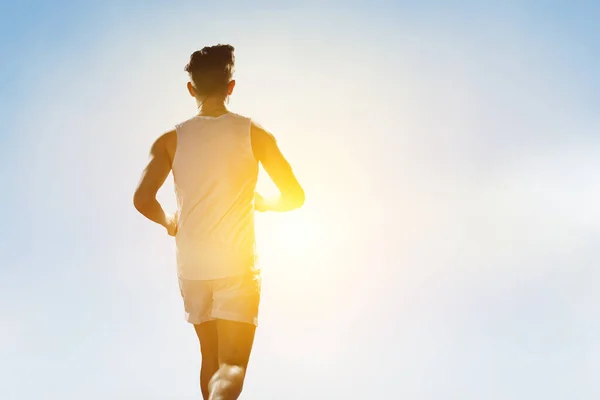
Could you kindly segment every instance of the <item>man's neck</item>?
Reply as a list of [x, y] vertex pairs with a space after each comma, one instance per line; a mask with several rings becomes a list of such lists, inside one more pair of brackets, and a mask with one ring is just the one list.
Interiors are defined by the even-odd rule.
[[225, 114], [229, 112], [222, 99], [218, 99], [210, 97], [201, 103], [201, 106], [199, 110], [198, 115], [203, 116], [208, 116], [217, 117], [221, 115]]

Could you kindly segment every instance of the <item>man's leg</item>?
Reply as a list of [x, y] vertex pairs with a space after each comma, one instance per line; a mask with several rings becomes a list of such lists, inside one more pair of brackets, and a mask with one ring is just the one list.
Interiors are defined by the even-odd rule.
[[240, 395], [242, 390], [250, 355], [252, 349], [256, 328], [253, 324], [223, 320], [217, 320], [218, 346], [218, 352], [219, 368], [210, 381], [209, 387], [210, 393], [209, 400], [236, 400]]
[[210, 316], [212, 307], [213, 287], [213, 281], [179, 279], [181, 294], [183, 298], [186, 315], [186, 319], [189, 323], [193, 324], [200, 343], [202, 363], [200, 375], [200, 384], [202, 395], [205, 400], [209, 399], [209, 392], [208, 388], [211, 377], [218, 369], [218, 348], [217, 327], [215, 319]]
[[209, 321], [198, 325], [194, 325], [195, 330], [199, 339], [202, 357], [201, 358], [201, 362], [200, 383], [202, 395], [205, 400], [209, 400], [209, 383], [214, 374], [216, 373], [219, 367], [218, 356], [218, 347], [217, 326], [216, 321]]

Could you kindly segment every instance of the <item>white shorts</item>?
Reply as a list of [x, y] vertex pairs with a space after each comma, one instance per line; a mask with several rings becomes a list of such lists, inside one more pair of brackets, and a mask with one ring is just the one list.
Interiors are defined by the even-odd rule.
[[184, 303], [186, 319], [189, 323], [196, 325], [209, 321], [220, 319], [252, 324], [257, 326], [260, 299], [261, 279], [259, 272], [251, 272], [247, 274], [213, 280], [191, 280], [179, 279], [180, 288]]

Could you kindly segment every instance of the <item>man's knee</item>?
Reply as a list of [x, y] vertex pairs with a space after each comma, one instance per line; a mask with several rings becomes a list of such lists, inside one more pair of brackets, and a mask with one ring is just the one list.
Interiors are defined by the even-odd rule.
[[242, 391], [246, 370], [242, 367], [234, 365], [223, 364], [211, 380], [211, 391], [217, 391], [227, 398], [236, 399]]

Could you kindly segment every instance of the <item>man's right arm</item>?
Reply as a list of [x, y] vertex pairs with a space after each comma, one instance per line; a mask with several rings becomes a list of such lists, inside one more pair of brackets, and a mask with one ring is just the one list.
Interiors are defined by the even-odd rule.
[[266, 199], [257, 193], [255, 200], [255, 206], [257, 211], [275, 211], [282, 212], [294, 210], [302, 206], [305, 200], [305, 196], [304, 191], [297, 180], [290, 165], [281, 152], [273, 135], [266, 131], [262, 128], [252, 123], [251, 131], [252, 145], [253, 151], [257, 159], [261, 164], [279, 190], [280, 196], [273, 199]]

